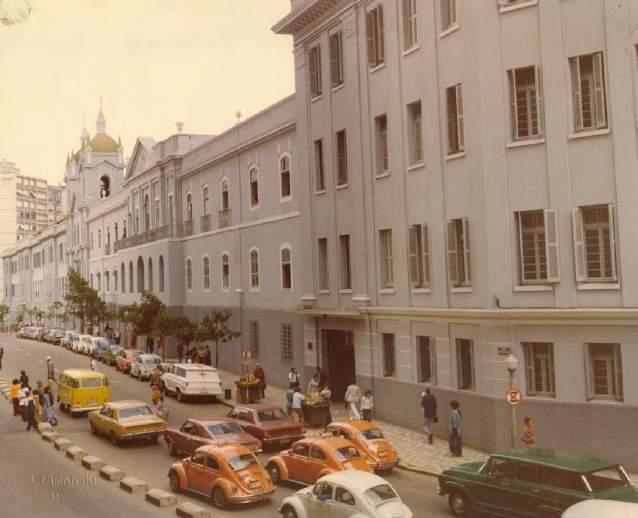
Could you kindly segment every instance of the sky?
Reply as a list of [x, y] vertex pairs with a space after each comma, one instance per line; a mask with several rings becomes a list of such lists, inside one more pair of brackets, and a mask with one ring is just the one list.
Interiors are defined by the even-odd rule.
[[40, 176], [54, 183], [62, 182], [67, 153], [79, 148], [84, 119], [91, 138], [95, 133], [95, 123], [102, 96], [107, 133], [116, 139], [121, 135], [125, 156], [130, 156], [136, 137], [150, 136], [160, 140], [176, 132], [176, 121], [184, 122], [184, 133], [218, 134], [234, 124], [237, 109], [244, 119], [294, 91], [294, 73], [291, 38], [271, 33], [270, 27], [291, 10], [289, 0], [0, 0], [0, 157], [16, 163], [24, 174]]

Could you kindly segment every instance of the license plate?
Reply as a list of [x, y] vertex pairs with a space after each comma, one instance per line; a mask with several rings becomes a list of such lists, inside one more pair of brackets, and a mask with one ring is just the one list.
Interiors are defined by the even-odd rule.
[[88, 400], [87, 404], [90, 406], [96, 406], [96, 400], [94, 399], [90, 400]]
[[254, 481], [249, 484], [249, 486], [252, 490], [253, 489], [261, 487], [262, 483], [259, 481]]

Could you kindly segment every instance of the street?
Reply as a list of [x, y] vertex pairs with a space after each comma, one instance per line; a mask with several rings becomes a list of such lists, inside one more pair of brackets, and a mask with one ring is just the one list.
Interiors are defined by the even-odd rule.
[[[111, 516], [118, 515], [133, 516], [174, 515], [174, 508], [170, 507], [162, 510], [144, 502], [142, 498], [128, 495], [118, 488], [116, 483], [107, 482], [65, 457], [48, 443], [41, 440], [38, 434], [24, 432], [24, 423], [11, 415], [10, 405], [5, 404], [0, 409], [2, 440], [0, 444], [0, 456], [5, 475], [0, 482], [0, 492], [6, 516]], [[148, 482], [150, 488], [160, 488], [170, 492], [167, 476], [168, 467], [175, 459], [169, 456], [163, 439], [154, 445], [134, 443], [116, 447], [103, 437], [90, 435], [86, 417], [72, 418], [64, 413], [56, 411], [60, 420], [57, 432], [94, 455], [132, 475]], [[5, 350], [3, 365], [0, 375], [8, 381], [17, 376], [21, 370], [26, 370], [32, 385], [38, 380], [46, 380], [46, 357], [50, 356], [58, 370], [76, 367], [89, 368], [89, 358], [46, 343], [17, 339], [13, 336], [3, 335], [0, 341]], [[437, 483], [435, 479], [403, 470], [397, 470], [387, 478], [417, 517], [452, 517], [445, 500], [436, 494]], [[232, 509], [222, 512], [215, 509], [204, 499], [182, 494], [178, 496], [178, 501], [190, 500], [212, 511], [213, 516], [241, 515], [250, 518], [278, 518], [277, 508], [282, 499], [296, 491], [297, 487], [279, 487], [271, 501], [265, 504]], [[98, 362], [98, 369], [108, 375], [111, 386], [112, 400], [137, 399], [150, 402], [150, 388], [148, 382], [141, 382]], [[168, 397], [164, 402], [170, 413], [168, 420], [169, 426], [176, 427], [189, 417], [222, 416], [228, 412], [228, 408], [220, 403], [215, 404], [194, 402], [180, 403]], [[58, 490], [50, 487], [56, 479], [46, 476], [50, 474], [89, 477], [88, 483], [72, 478]], [[264, 466], [271, 453], [260, 454], [260, 460]], [[106, 505], [115, 497], [117, 502]]]

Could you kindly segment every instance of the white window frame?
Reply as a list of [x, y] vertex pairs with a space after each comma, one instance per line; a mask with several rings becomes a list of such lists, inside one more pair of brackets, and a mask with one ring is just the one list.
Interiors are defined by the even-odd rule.
[[[221, 210], [230, 210], [230, 192], [229, 181], [228, 177], [223, 177], [220, 183], [221, 187], [220, 194], [220, 202]], [[227, 193], [226, 200], [224, 200], [224, 193]]]
[[[622, 359], [622, 347], [620, 343], [611, 343], [593, 342], [591, 343], [585, 343], [585, 368], [587, 396], [587, 400], [611, 400], [621, 402], [624, 400], [624, 389]], [[592, 346], [598, 345], [612, 346], [611, 357], [612, 364], [610, 368], [613, 370], [612, 376], [608, 383], [612, 385], [613, 393], [609, 394], [600, 394], [596, 393], [594, 378], [595, 371]]]
[[440, 0], [440, 11], [442, 32], [450, 29], [458, 25], [457, 10], [457, 4], [456, 0]]
[[[556, 397], [556, 381], [555, 376], [554, 343], [550, 342], [523, 342], [522, 345], [524, 351], [525, 359], [527, 395], [532, 396], [550, 397], [552, 398]], [[536, 383], [536, 376], [537, 374], [536, 361], [538, 357], [548, 364], [541, 370], [543, 390], [537, 390]], [[547, 354], [537, 351], [538, 346], [547, 346], [548, 352]]]
[[[251, 247], [249, 250], [249, 283], [250, 291], [260, 291], [260, 255], [258, 247]], [[253, 271], [253, 253], [256, 253], [256, 271]]]
[[[585, 232], [582, 213], [583, 209], [598, 207], [596, 205], [577, 207], [572, 210], [572, 225], [574, 252], [575, 270], [576, 281], [579, 283], [614, 282], [618, 282], [618, 265], [616, 260], [615, 209], [614, 204], [607, 204], [609, 227], [610, 257], [612, 275], [609, 277], [593, 278], [588, 276], [585, 245]], [[603, 270], [601, 266], [601, 274]]]
[[379, 229], [379, 237], [381, 260], [381, 279], [380, 279], [382, 288], [394, 288], [394, 266], [392, 229]]
[[543, 279], [526, 279], [525, 276], [523, 242], [524, 229], [521, 221], [521, 216], [527, 212], [537, 212], [536, 210], [528, 211], [521, 211], [516, 213], [518, 233], [519, 253], [519, 277], [521, 285], [556, 283], [560, 282], [559, 229], [557, 211], [554, 209], [538, 209], [538, 213], [542, 210], [543, 216], [543, 231], [544, 235], [543, 244], [545, 253], [546, 267], [546, 277]]
[[[469, 222], [468, 217], [456, 218], [448, 221], [447, 243], [448, 259], [448, 282], [453, 287], [471, 287], [471, 256], [470, 252], [471, 248]], [[462, 255], [463, 259], [463, 271], [461, 272], [458, 260]], [[462, 234], [459, 241], [458, 231], [460, 230]], [[462, 244], [463, 249], [459, 250], [458, 244]], [[463, 273], [463, 279], [459, 278], [459, 273]]]
[[417, 10], [417, 0], [403, 0], [403, 24], [404, 40], [403, 42], [404, 52], [417, 48], [419, 44]]
[[[292, 161], [291, 154], [287, 152], [283, 153], [279, 156], [279, 160], [280, 198], [280, 202], [289, 202], [292, 198]], [[283, 188], [283, 179], [286, 172], [288, 176], [288, 186], [289, 194], [284, 195]], [[283, 163], [287, 163], [287, 169], [283, 168]]]
[[[290, 243], [283, 243], [280, 247], [279, 253], [280, 263], [280, 287], [281, 291], [293, 291], [293, 271], [292, 252], [292, 248]], [[284, 284], [284, 268], [288, 263], [289, 269], [289, 274], [290, 278], [289, 281], [290, 286], [286, 287]], [[288, 260], [286, 263], [283, 256], [284, 251], [288, 251]]]
[[[330, 286], [329, 263], [329, 258], [328, 239], [324, 237], [325, 238], [318, 238], [317, 243], [318, 276], [318, 280], [319, 290], [329, 290]], [[322, 242], [325, 246], [322, 251]]]
[[191, 257], [187, 257], [185, 261], [185, 277], [186, 291], [192, 292], [193, 288], [193, 263]]
[[[592, 131], [604, 129], [608, 128], [607, 97], [607, 93], [603, 51], [576, 56], [569, 59], [569, 64], [572, 87], [572, 100], [573, 126], [575, 132]], [[590, 93], [591, 114], [592, 126], [584, 126], [583, 105], [583, 89], [581, 67], [581, 60], [585, 58], [592, 58], [592, 81]]]
[[[542, 87], [540, 66], [531, 65], [524, 67], [519, 67], [508, 71], [510, 98], [511, 122], [511, 135], [513, 141], [522, 141], [526, 140], [539, 139], [543, 137], [543, 114]], [[531, 68], [534, 70], [534, 86], [525, 88], [525, 111], [527, 122], [528, 135], [519, 135], [519, 87], [516, 82], [516, 73]], [[536, 132], [534, 132], [532, 123], [533, 115], [532, 108], [536, 109], [536, 115], [537, 123]], [[534, 96], [533, 100], [530, 98]]]
[[409, 266], [408, 271], [412, 289], [419, 288], [428, 288], [431, 284], [430, 261], [430, 241], [428, 225], [424, 223], [411, 225], [408, 230], [408, 252]]
[[381, 114], [374, 118], [376, 162], [376, 175], [382, 175], [389, 174], [390, 170], [390, 161], [389, 138], [388, 119], [387, 114]]
[[341, 30], [330, 33], [329, 40], [330, 76], [332, 89], [337, 88], [344, 84], [343, 48], [343, 35]]
[[322, 138], [313, 140], [314, 167], [315, 173], [315, 192], [323, 192], [326, 190], [325, 173], [325, 162], [323, 140]]
[[208, 184], [205, 184], [202, 189], [203, 216], [210, 216], [211, 212], [210, 193], [210, 189]]
[[[339, 251], [340, 273], [340, 290], [352, 290], [352, 261], [351, 238], [351, 234], [341, 234], [339, 237]], [[348, 243], [346, 248], [343, 243]]]
[[347, 133], [345, 129], [335, 132], [335, 139], [337, 183], [337, 187], [348, 185], [349, 180], [348, 167], [348, 156]]
[[[464, 138], [464, 114], [463, 105], [462, 84], [458, 83], [447, 88], [446, 89], [447, 130], [448, 142], [447, 141], [448, 156], [463, 152], [465, 151]], [[450, 95], [453, 91], [454, 97], [454, 113], [450, 113]], [[452, 137], [456, 138], [453, 143]]]
[[[220, 264], [221, 270], [221, 280], [220, 278], [221, 286], [221, 290], [225, 292], [230, 291], [230, 255], [228, 251], [223, 251], [221, 255], [221, 260]], [[228, 272], [227, 273], [224, 271], [224, 267], [227, 267]]]
[[308, 49], [308, 56], [309, 88], [311, 100], [317, 99], [322, 96], [322, 82], [321, 59], [321, 48], [320, 44], [316, 44]]
[[206, 253], [202, 258], [202, 275], [203, 287], [204, 291], [211, 291], [211, 267], [210, 256]]
[[409, 156], [408, 162], [410, 166], [416, 166], [424, 163], [423, 123], [422, 112], [422, 103], [420, 99], [407, 105], [408, 134], [409, 142], [408, 150]]
[[370, 70], [382, 66], [385, 62], [384, 23], [383, 8], [382, 4], [376, 4], [373, 8], [369, 9], [366, 14], [366, 28], [368, 63]]

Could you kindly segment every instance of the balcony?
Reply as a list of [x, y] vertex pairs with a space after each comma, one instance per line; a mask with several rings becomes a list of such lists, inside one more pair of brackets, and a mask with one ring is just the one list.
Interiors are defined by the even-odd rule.
[[211, 230], [211, 218], [210, 214], [202, 216], [201, 215], [200, 222], [200, 232], [207, 232]]
[[[114, 242], [113, 249], [114, 253], [135, 246], [141, 245], [170, 237], [181, 237], [181, 225], [167, 225], [138, 234], [132, 235]], [[107, 245], [107, 251], [109, 246]]]
[[194, 225], [193, 224], [193, 220], [191, 219], [192, 220], [185, 221], [183, 225], [183, 233], [184, 237], [191, 236], [193, 233], [193, 229]]
[[231, 209], [223, 209], [219, 211], [219, 228], [225, 228], [231, 225]]

